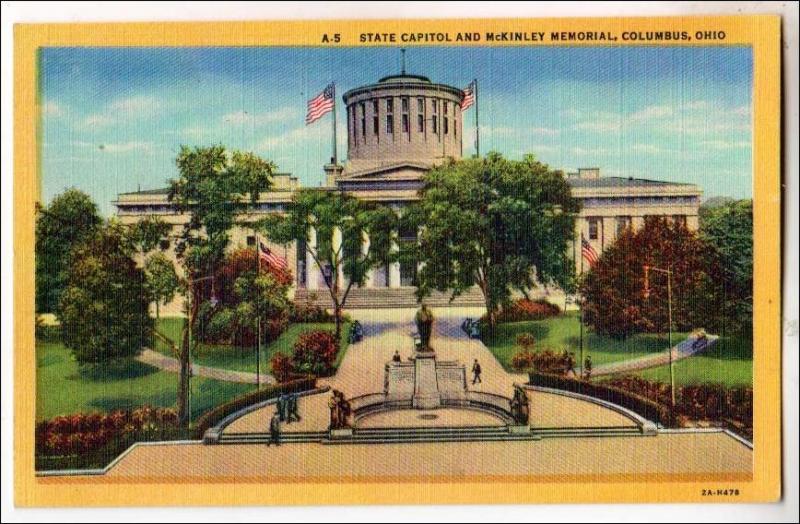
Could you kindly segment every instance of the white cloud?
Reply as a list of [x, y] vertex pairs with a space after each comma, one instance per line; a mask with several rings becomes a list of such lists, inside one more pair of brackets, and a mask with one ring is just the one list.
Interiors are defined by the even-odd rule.
[[90, 127], [100, 127], [107, 126], [115, 122], [116, 118], [108, 114], [103, 114], [98, 113], [87, 116], [84, 120], [85, 126]]
[[578, 147], [574, 147], [570, 149], [570, 153], [577, 156], [590, 156], [607, 155], [611, 153], [611, 151], [605, 148], [600, 147], [590, 148]]
[[590, 131], [602, 133], [612, 133], [620, 131], [621, 125], [619, 121], [586, 121], [578, 123], [573, 126], [573, 129], [577, 130]]
[[723, 150], [736, 149], [740, 149], [749, 148], [751, 145], [749, 141], [737, 140], [739, 141], [717, 140], [708, 140], [700, 143], [701, 146], [708, 149]]
[[703, 109], [707, 108], [709, 104], [706, 100], [698, 100], [694, 101], [690, 101], [683, 105], [684, 109], [692, 110], [696, 110]]
[[49, 117], [60, 117], [64, 115], [67, 111], [66, 107], [56, 103], [52, 101], [46, 101], [41, 108], [42, 114]]
[[72, 143], [76, 146], [87, 148], [96, 148], [98, 151], [115, 154], [120, 153], [125, 153], [135, 151], [146, 152], [152, 150], [154, 144], [152, 142], [138, 141], [131, 141], [116, 143], [94, 143], [82, 141], [76, 141]]
[[628, 116], [632, 120], [647, 120], [657, 118], [662, 118], [672, 116], [673, 110], [671, 106], [661, 105], [654, 105], [652, 106], [648, 106], [638, 111], [632, 113]]
[[259, 113], [252, 113], [242, 110], [229, 113], [222, 116], [222, 122], [226, 124], [250, 124], [258, 126], [274, 122], [280, 122], [299, 118], [299, 112], [297, 108], [287, 106], [271, 111]]
[[667, 153], [671, 151], [654, 144], [637, 143], [631, 146], [631, 150], [636, 152], [648, 154], [656, 154]]
[[126, 98], [118, 99], [109, 104], [108, 109], [114, 112], [123, 112], [136, 113], [156, 110], [162, 105], [157, 98], [150, 96], [134, 96]]
[[741, 106], [734, 108], [731, 112], [736, 115], [749, 117], [751, 113], [751, 110], [749, 106]]

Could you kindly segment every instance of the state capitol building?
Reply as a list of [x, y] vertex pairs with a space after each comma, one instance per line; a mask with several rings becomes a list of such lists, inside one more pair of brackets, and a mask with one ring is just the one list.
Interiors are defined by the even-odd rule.
[[[383, 77], [376, 83], [351, 89], [343, 95], [347, 124], [347, 158], [342, 165], [333, 161], [323, 167], [326, 175], [325, 189], [344, 191], [364, 200], [379, 202], [402, 214], [404, 207], [417, 199], [423, 176], [429, 169], [449, 158], [460, 159], [463, 153], [461, 104], [465, 93], [459, 88], [433, 82], [425, 76], [401, 74]], [[666, 216], [685, 223], [690, 229], [697, 229], [701, 190], [699, 186], [637, 178], [604, 177], [598, 168], [588, 167], [565, 174], [573, 195], [581, 203], [573, 249], [576, 271], [580, 272], [581, 234], [600, 254], [625, 227], [640, 227], [647, 216]], [[353, 292], [349, 307], [414, 306], [413, 294], [416, 267], [406, 267], [398, 262], [373, 271], [364, 287]], [[167, 197], [167, 188], [119, 194], [115, 203], [120, 221], [130, 224], [148, 216], [155, 216], [171, 224], [176, 231], [189, 217], [177, 212]], [[295, 276], [295, 299], [324, 301], [327, 294], [321, 270], [307, 253], [305, 242], [285, 246], [270, 246], [274, 252], [285, 257]], [[298, 178], [288, 173], [277, 173], [270, 191], [261, 193], [254, 211], [244, 220], [256, 220], [263, 214], [281, 212], [300, 186]], [[254, 230], [239, 226], [231, 235], [231, 246], [254, 245], [256, 241]], [[455, 304], [483, 305], [481, 293], [476, 290], [456, 299]], [[399, 242], [414, 241], [416, 231], [398, 231]], [[173, 246], [163, 245], [170, 255], [174, 256]], [[431, 301], [443, 300], [447, 304], [445, 297], [432, 296]]]

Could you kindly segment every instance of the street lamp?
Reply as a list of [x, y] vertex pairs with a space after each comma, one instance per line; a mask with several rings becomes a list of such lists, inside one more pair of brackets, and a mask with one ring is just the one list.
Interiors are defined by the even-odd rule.
[[672, 340], [672, 302], [671, 283], [672, 271], [670, 270], [644, 265], [645, 277], [644, 290], [645, 298], [649, 298], [649, 271], [654, 271], [668, 275], [667, 276], [668, 306], [668, 341], [669, 363], [670, 374], [671, 396], [671, 400], [673, 411], [675, 407], [676, 401], [674, 371], [674, 363], [672, 353], [673, 349]]

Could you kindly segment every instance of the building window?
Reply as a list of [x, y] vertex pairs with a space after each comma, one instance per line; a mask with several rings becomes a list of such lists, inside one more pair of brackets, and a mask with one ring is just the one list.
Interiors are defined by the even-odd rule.
[[253, 235], [248, 235], [246, 241], [248, 246], [254, 246], [256, 242], [256, 237]]
[[443, 117], [443, 134], [448, 134], [449, 128], [449, 119], [445, 117]]
[[422, 133], [423, 131], [424, 133], [424, 116], [421, 114], [419, 114], [417, 119], [418, 127], [418, 132]]
[[373, 100], [373, 112], [377, 115], [379, 111], [379, 105], [378, 100]]
[[409, 112], [409, 98], [405, 97], [401, 99], [401, 106], [402, 112], [406, 113]]
[[443, 114], [446, 115], [448, 114], [448, 105], [449, 105], [447, 101], [443, 101]]
[[434, 134], [438, 134], [437, 120], [437, 116], [433, 114], [432, 119], [432, 131]]
[[453, 124], [452, 125], [453, 129], [453, 133], [454, 137], [457, 135], [457, 131], [456, 120], [454, 117], [452, 120]]
[[159, 246], [161, 250], [165, 250], [169, 249], [170, 245], [170, 240], [168, 239], [163, 239], [159, 241]]
[[389, 134], [393, 134], [393, 116], [394, 115], [390, 114], [386, 116], [386, 133]]
[[417, 98], [417, 112], [420, 113], [424, 113], [424, 99], [422, 98]]
[[379, 120], [378, 116], [374, 116], [373, 119], [373, 133], [376, 135], [378, 135], [379, 131]]
[[391, 98], [387, 98], [386, 101], [386, 107], [387, 113], [393, 113], [393, 99]]
[[684, 227], [686, 227], [687, 223], [687, 219], [686, 215], [673, 215], [672, 217], [673, 223], [678, 224]]
[[599, 225], [600, 219], [596, 218], [588, 218], [589, 232], [589, 240], [598, 240], [599, 236]]
[[402, 132], [406, 133], [410, 133], [409, 107], [409, 98], [405, 97], [401, 99], [402, 119]]
[[409, 115], [407, 114], [403, 114], [402, 117], [402, 129], [404, 133], [409, 133]]
[[618, 216], [616, 220], [617, 222], [617, 235], [619, 235], [627, 229], [631, 227], [632, 221], [631, 216]]

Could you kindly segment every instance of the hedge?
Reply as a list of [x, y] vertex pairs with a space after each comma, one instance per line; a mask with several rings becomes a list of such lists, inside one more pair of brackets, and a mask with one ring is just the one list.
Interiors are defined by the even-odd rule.
[[646, 419], [660, 424], [665, 427], [675, 427], [675, 417], [668, 407], [644, 397], [618, 388], [590, 382], [568, 378], [558, 375], [529, 372], [529, 384], [544, 387], [577, 393], [604, 400], [613, 404], [621, 406], [634, 412]]
[[305, 377], [303, 378], [264, 387], [256, 391], [237, 397], [226, 403], [221, 404], [206, 412], [198, 418], [195, 424], [194, 433], [196, 439], [201, 439], [206, 431], [228, 416], [246, 407], [278, 396], [283, 393], [290, 393], [310, 390], [316, 388], [316, 377]]

